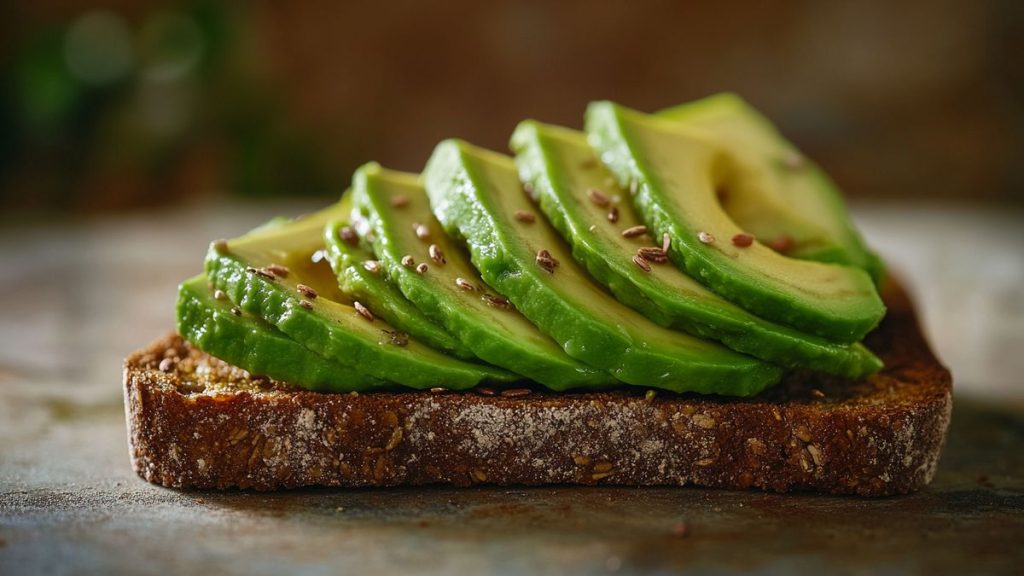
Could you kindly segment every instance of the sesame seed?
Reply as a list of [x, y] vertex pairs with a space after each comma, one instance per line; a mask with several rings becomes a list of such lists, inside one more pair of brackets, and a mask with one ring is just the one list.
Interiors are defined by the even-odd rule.
[[359, 315], [372, 322], [375, 318], [372, 312], [361, 303], [358, 301], [354, 301], [353, 305]]
[[213, 242], [213, 247], [215, 251], [219, 254], [223, 255], [229, 253], [228, 241], [224, 239], [219, 239]]
[[433, 387], [429, 389], [429, 392], [433, 394], [442, 394], [448, 391], [447, 390], [447, 389], [440, 387]]
[[622, 231], [622, 236], [628, 238], [632, 238], [640, 236], [647, 233], [647, 227], [643, 225], [636, 225], [628, 228]]
[[404, 195], [395, 195], [390, 198], [390, 205], [395, 208], [402, 208], [408, 205], [410, 201], [408, 197]]
[[500, 308], [504, 309], [509, 307], [510, 303], [507, 298], [497, 295], [493, 295], [488, 293], [484, 293], [481, 298], [484, 302], [493, 307]]
[[365, 260], [363, 264], [364, 269], [372, 273], [377, 274], [381, 272], [381, 266], [379, 262], [375, 260]]
[[358, 242], [358, 234], [352, 227], [348, 226], [344, 226], [339, 229], [338, 234], [340, 239], [347, 244], [351, 246], [355, 246]]
[[465, 291], [470, 291], [470, 292], [475, 290], [473, 284], [461, 277], [456, 277], [455, 282], [456, 286]]
[[401, 264], [407, 268], [411, 268], [415, 266], [415, 262], [414, 258], [410, 255], [404, 255], [401, 259]]
[[300, 306], [307, 310], [312, 310], [313, 306], [311, 302], [307, 300], [300, 300], [299, 305], [300, 303]]
[[419, 223], [414, 223], [413, 228], [415, 235], [421, 240], [425, 240], [429, 239], [430, 235], [429, 229], [426, 225]]
[[740, 233], [733, 236], [731, 240], [733, 245], [741, 248], [748, 247], [752, 245], [754, 239], [752, 235], [744, 233]]
[[428, 252], [432, 260], [434, 260], [437, 264], [442, 265], [446, 263], [445, 257], [441, 249], [435, 244], [431, 244], [428, 248]]
[[612, 223], [616, 223], [619, 219], [619, 212], [618, 208], [613, 206], [607, 214], [607, 220]]
[[415, 269], [417, 273], [422, 274], [426, 273], [428, 269], [428, 265], [425, 263], [421, 263], [417, 265], [416, 269]]
[[159, 370], [163, 372], [170, 372], [174, 366], [174, 359], [165, 357], [161, 361], [158, 366]]
[[597, 227], [598, 226], [593, 224], [589, 226], [588, 229], [590, 232], [594, 232], [597, 228]]
[[651, 272], [651, 267], [647, 260], [641, 256], [637, 254], [632, 257], [632, 261], [645, 272]]
[[315, 251], [311, 256], [310, 259], [312, 263], [317, 264], [324, 260], [326, 257], [326, 252], [323, 248]]
[[515, 210], [514, 215], [515, 219], [521, 222], [526, 223], [534, 223], [536, 218], [534, 214], [523, 210]]
[[536, 262], [540, 267], [549, 273], [553, 273], [554, 270], [559, 264], [558, 260], [552, 257], [548, 250], [542, 249], [537, 253]]
[[533, 392], [529, 389], [525, 388], [516, 388], [512, 389], [506, 389], [501, 392], [501, 396], [506, 397], [521, 397], [529, 395]]
[[777, 252], [785, 252], [791, 249], [795, 243], [792, 237], [787, 235], [782, 235], [768, 242], [768, 246]]
[[478, 387], [474, 390], [478, 393], [485, 396], [494, 396], [498, 393], [492, 388], [486, 387]]
[[266, 267], [266, 270], [278, 277], [285, 278], [289, 275], [290, 271], [286, 266], [278, 264], [271, 264]]
[[596, 189], [592, 188], [587, 191], [587, 195], [590, 200], [596, 205], [601, 207], [605, 207], [609, 205], [610, 201], [607, 195]]
[[671, 245], [671, 238], [669, 233], [665, 232], [662, 236], [662, 251], [667, 254]]
[[715, 237], [711, 234], [705, 231], [700, 231], [698, 234], [698, 239], [701, 243], [706, 244], [711, 244], [715, 241]]
[[214, 291], [213, 295], [215, 300], [223, 300], [227, 297], [226, 296], [225, 292], [219, 289], [218, 289]]
[[241, 309], [236, 306], [231, 308], [231, 312], [236, 316], [240, 316], [243, 314], [242, 313]]
[[297, 291], [303, 296], [310, 299], [316, 299], [318, 295], [315, 289], [311, 287], [304, 284], [298, 284], [296, 287]]

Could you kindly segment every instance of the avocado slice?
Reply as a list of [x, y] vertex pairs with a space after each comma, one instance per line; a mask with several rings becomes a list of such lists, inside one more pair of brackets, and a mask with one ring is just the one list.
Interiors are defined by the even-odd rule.
[[665, 121], [607, 102], [596, 102], [587, 107], [586, 130], [603, 163], [632, 194], [635, 208], [658, 238], [667, 232], [671, 237], [670, 257], [691, 275], [723, 297], [764, 318], [842, 343], [855, 343], [876, 326], [886, 311], [869, 274], [861, 268], [789, 258], [756, 241], [745, 247], [735, 246], [732, 240], [744, 232], [722, 208], [716, 197], [717, 184], [736, 178], [737, 164], [726, 148]]
[[518, 373], [555, 390], [603, 387], [617, 382], [611, 375], [588, 366], [566, 355], [556, 342], [540, 331], [503, 298], [489, 289], [469, 260], [461, 246], [449, 239], [431, 213], [427, 197], [417, 175], [382, 169], [378, 164], [368, 164], [357, 170], [353, 179], [354, 219], [365, 218], [371, 230], [375, 252], [386, 271], [405, 295], [425, 313], [444, 325], [480, 358]]
[[328, 222], [324, 232], [324, 238], [326, 257], [335, 273], [342, 293], [350, 299], [359, 301], [388, 323], [405, 332], [434, 348], [463, 359], [472, 360], [476, 358], [470, 350], [440, 325], [432, 321], [410, 302], [380, 269], [374, 272], [367, 268], [367, 263], [376, 260], [373, 252], [359, 242], [358, 237], [353, 241], [354, 230], [346, 220]]
[[177, 308], [177, 326], [180, 334], [201, 350], [252, 373], [295, 384], [312, 390], [331, 391], [361, 390], [385, 385], [384, 381], [331, 361], [309, 350], [260, 318], [239, 311], [226, 296], [211, 289], [204, 273], [180, 284]]
[[569, 355], [609, 372], [625, 383], [673, 390], [748, 396], [778, 381], [781, 369], [704, 340], [660, 326], [615, 299], [591, 280], [553, 228], [542, 217], [524, 222], [521, 214], [535, 213], [536, 208], [522, 190], [512, 158], [455, 140], [439, 143], [428, 163], [423, 176], [433, 212], [446, 231], [465, 240], [474, 264], [486, 282], [506, 297], [539, 328], [556, 339]]
[[[283, 225], [258, 230], [229, 241], [219, 241], [212, 244], [206, 259], [206, 273], [216, 288], [221, 289], [243, 311], [259, 316], [302, 345], [332, 361], [344, 364], [365, 374], [412, 388], [444, 387], [464, 390], [485, 381], [509, 382], [515, 378], [501, 369], [462, 361], [435, 350], [390, 326], [360, 303], [348, 300], [340, 292], [332, 270], [319, 253], [323, 248], [323, 231], [328, 221], [345, 218], [343, 205], [336, 205]], [[285, 267], [288, 273], [283, 277], [273, 273], [274, 267]]]
[[727, 185], [721, 199], [723, 206], [736, 223], [764, 243], [787, 236], [794, 241], [786, 252], [788, 256], [858, 266], [869, 271], [877, 285], [884, 275], [884, 264], [877, 254], [870, 250], [855, 226], [837, 187], [825, 171], [811, 161], [786, 139], [770, 121], [736, 94], [723, 93], [660, 111], [656, 115], [685, 127], [700, 130], [743, 159], [760, 185], [756, 193], [750, 193], [750, 184]]
[[551, 223], [571, 246], [573, 254], [599, 282], [611, 290], [620, 301], [634, 308], [661, 325], [683, 330], [700, 337], [718, 340], [733, 349], [788, 368], [807, 368], [851, 378], [860, 378], [881, 369], [882, 362], [861, 344], [841, 345], [760, 318], [718, 296], [674, 266], [649, 264], [647, 272], [632, 260], [642, 246], [661, 245], [646, 235], [630, 238], [624, 237], [621, 232], [642, 224], [628, 202], [620, 202], [629, 195], [616, 185], [610, 172], [601, 165], [582, 132], [525, 120], [517, 128], [511, 140], [520, 176]]

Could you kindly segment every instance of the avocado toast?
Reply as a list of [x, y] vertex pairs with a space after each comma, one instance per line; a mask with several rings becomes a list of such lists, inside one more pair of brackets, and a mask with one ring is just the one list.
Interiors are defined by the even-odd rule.
[[128, 358], [125, 365], [125, 394], [133, 463], [143, 477], [170, 487], [267, 489], [309, 485], [362, 486], [433, 483], [545, 483], [678, 484], [879, 495], [914, 491], [931, 480], [949, 418], [951, 380], [922, 340], [909, 303], [856, 232], [832, 182], [743, 101], [727, 94], [648, 116], [606, 101], [589, 106], [585, 133], [526, 120], [512, 135], [512, 157], [458, 140], [440, 142], [420, 175], [388, 170], [372, 163], [358, 169], [340, 202], [295, 220], [278, 220], [237, 238], [211, 242], [203, 274], [180, 285], [177, 333]]

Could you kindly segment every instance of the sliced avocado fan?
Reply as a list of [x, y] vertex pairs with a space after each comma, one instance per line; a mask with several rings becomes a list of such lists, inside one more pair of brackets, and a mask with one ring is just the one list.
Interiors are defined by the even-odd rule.
[[326, 256], [337, 277], [340, 291], [350, 299], [359, 301], [389, 324], [434, 348], [460, 358], [469, 360], [476, 359], [472, 351], [441, 326], [430, 319], [406, 298], [392, 281], [370, 249], [361, 245], [354, 229], [346, 220], [328, 222], [324, 232], [324, 239]]
[[884, 273], [884, 266], [880, 258], [869, 249], [854, 225], [836, 185], [822, 169], [811, 161], [786, 139], [770, 121], [736, 94], [723, 93], [657, 112], [656, 116], [678, 123], [682, 127], [699, 130], [725, 147], [748, 167], [745, 173], [736, 176], [747, 178], [748, 182], [723, 183], [719, 196], [723, 206], [737, 224], [765, 244], [781, 241], [790, 244], [784, 252], [791, 257], [858, 266], [867, 270], [878, 285]]
[[[462, 361], [430, 348], [378, 318], [362, 303], [346, 300], [338, 289], [336, 278], [327, 263], [317, 256], [323, 247], [323, 230], [328, 222], [345, 218], [344, 207], [339, 204], [313, 214], [275, 227], [258, 230], [232, 240], [212, 243], [206, 262], [206, 273], [216, 288], [222, 290], [239, 309], [259, 317], [317, 354], [367, 375], [412, 388], [444, 387], [464, 390], [485, 381], [509, 381], [515, 378], [502, 369]], [[338, 387], [358, 388], [340, 382]]]
[[385, 385], [384, 381], [352, 369], [348, 366], [330, 361], [299, 344], [270, 324], [235, 307], [222, 292], [211, 289], [206, 275], [199, 275], [182, 283], [179, 287], [177, 310], [177, 325], [179, 334], [201, 350], [256, 375], [263, 375], [278, 380], [299, 384], [312, 390], [337, 391], [359, 390]]
[[592, 281], [577, 263], [556, 231], [543, 218], [525, 219], [520, 214], [536, 213], [536, 208], [522, 190], [512, 158], [455, 140], [439, 143], [427, 165], [423, 177], [434, 215], [449, 234], [465, 240], [474, 264], [489, 285], [513, 302], [535, 325], [558, 341], [569, 355], [609, 372], [625, 383], [673, 390], [748, 396], [778, 381], [782, 373], [778, 368], [711, 342], [659, 326], [621, 303]]
[[378, 164], [368, 164], [357, 170], [353, 179], [354, 219], [365, 218], [369, 226], [375, 253], [385, 271], [407, 297], [424, 313], [443, 325], [481, 359], [513, 371], [555, 390], [564, 390], [583, 387], [592, 388], [614, 384], [616, 380], [606, 373], [590, 367], [566, 355], [556, 342], [540, 331], [504, 298], [490, 289], [480, 277], [463, 248], [448, 238], [432, 215], [426, 194], [416, 175], [382, 169]]
[[808, 368], [857, 379], [881, 368], [881, 361], [861, 344], [842, 345], [762, 319], [720, 297], [673, 265], [665, 262], [662, 240], [643, 233], [635, 236], [623, 235], [623, 231], [636, 230], [642, 225], [628, 201], [628, 194], [616, 185], [610, 172], [601, 165], [582, 132], [526, 120], [517, 127], [511, 140], [520, 176], [550, 222], [571, 245], [573, 254], [595, 279], [612, 291], [617, 299], [662, 325], [684, 330], [697, 336], [718, 340], [733, 349], [790, 368]]
[[586, 114], [587, 136], [604, 163], [623, 186], [631, 191], [636, 209], [656, 237], [670, 234], [670, 256], [675, 263], [721, 296], [766, 319], [791, 326], [842, 343], [855, 343], [877, 325], [886, 311], [869, 274], [861, 268], [789, 258], [756, 241], [740, 247], [735, 239], [746, 232], [725, 213], [716, 196], [717, 184], [735, 179], [738, 163], [721, 145], [670, 123], [608, 102], [591, 103]]

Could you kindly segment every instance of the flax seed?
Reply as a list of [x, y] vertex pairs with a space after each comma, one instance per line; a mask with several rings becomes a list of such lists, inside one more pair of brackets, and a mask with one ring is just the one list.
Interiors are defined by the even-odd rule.
[[354, 307], [359, 314], [367, 320], [372, 322], [375, 318], [372, 312], [362, 304], [358, 301], [354, 301], [353, 304]]
[[591, 202], [601, 207], [605, 207], [609, 205], [610, 199], [604, 193], [596, 189], [592, 188], [587, 191], [587, 195]]
[[552, 257], [548, 250], [542, 249], [537, 253], [536, 262], [540, 267], [549, 273], [553, 273], [554, 270], [559, 264], [558, 260]]
[[318, 294], [315, 289], [311, 287], [304, 284], [298, 284], [295, 289], [303, 296], [311, 300], [317, 298]]
[[510, 303], [506, 297], [484, 293], [481, 297], [484, 302], [493, 307], [504, 309], [506, 309], [509, 307]]
[[668, 258], [666, 253], [660, 247], [642, 247], [637, 250], [637, 254], [649, 262], [654, 263], [662, 263], [667, 262]]
[[428, 249], [428, 252], [430, 256], [437, 264], [442, 265], [446, 263], [445, 257], [441, 249], [435, 244], [431, 244]]
[[514, 218], [518, 221], [525, 223], [534, 223], [536, 219], [535, 214], [522, 210], [516, 210], [514, 213]]
[[632, 257], [632, 261], [641, 269], [646, 272], [651, 272], [651, 267], [647, 260], [641, 256], [637, 254]]
[[754, 239], [752, 235], [744, 233], [733, 235], [732, 240], [732, 245], [743, 248], [748, 247], [752, 245]]
[[408, 268], [412, 268], [415, 266], [415, 262], [414, 258], [410, 255], [404, 255], [401, 259], [401, 263], [404, 267]]
[[636, 225], [628, 228], [622, 231], [622, 236], [628, 238], [632, 238], [640, 236], [647, 233], [647, 227], [643, 225]]
[[465, 291], [470, 292], [476, 290], [472, 283], [461, 277], [456, 277], [455, 282], [456, 286]]

